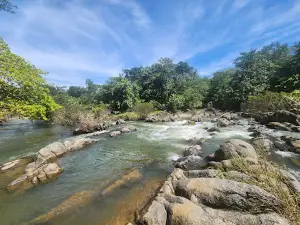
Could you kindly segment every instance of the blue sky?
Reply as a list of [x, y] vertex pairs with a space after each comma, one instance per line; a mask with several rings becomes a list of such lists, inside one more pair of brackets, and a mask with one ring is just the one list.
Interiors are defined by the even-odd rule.
[[19, 8], [16, 14], [0, 12], [0, 35], [9, 45], [13, 51], [49, 73], [47, 80], [58, 85], [84, 85], [86, 77], [103, 84], [109, 76], [117, 76], [125, 68], [151, 64], [161, 57], [169, 57], [177, 61], [183, 60], [188, 62], [197, 69], [200, 75], [207, 76], [218, 70], [232, 66], [232, 60], [238, 56], [239, 52], [245, 51], [278, 41], [292, 44], [300, 39], [300, 0], [22, 0], [12, 0]]

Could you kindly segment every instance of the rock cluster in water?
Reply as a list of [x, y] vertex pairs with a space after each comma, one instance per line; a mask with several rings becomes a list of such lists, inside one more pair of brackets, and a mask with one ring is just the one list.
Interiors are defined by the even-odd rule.
[[79, 137], [71, 138], [61, 141], [55, 142], [45, 147], [38, 151], [34, 157], [28, 157], [12, 161], [5, 164], [1, 166], [1, 171], [5, 173], [14, 173], [14, 171], [18, 170], [17, 174], [21, 172], [23, 174], [9, 184], [8, 183], [7, 189], [8, 191], [25, 190], [41, 183], [45, 183], [49, 181], [56, 178], [64, 170], [56, 163], [57, 158], [69, 152], [78, 150], [83, 148], [88, 145], [89, 145], [94, 143], [98, 141], [90, 138], [85, 136], [86, 137]]

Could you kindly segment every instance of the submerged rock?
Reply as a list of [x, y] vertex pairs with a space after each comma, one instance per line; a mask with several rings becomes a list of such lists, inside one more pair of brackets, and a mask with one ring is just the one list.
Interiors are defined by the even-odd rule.
[[11, 182], [11, 183], [7, 185], [7, 190], [11, 192], [11, 191], [15, 191], [19, 189], [25, 190], [31, 188], [32, 186], [32, 184], [30, 180], [26, 174], [23, 174], [23, 175], [19, 177], [15, 180]]
[[5, 173], [16, 172], [20, 171], [23, 172], [26, 165], [29, 163], [34, 161], [36, 157], [35, 153], [34, 155], [27, 156], [20, 159], [18, 159], [5, 163], [0, 166], [1, 172]]
[[211, 128], [210, 128], [206, 131], [211, 132], [221, 132], [219, 128], [217, 127], [213, 127]]

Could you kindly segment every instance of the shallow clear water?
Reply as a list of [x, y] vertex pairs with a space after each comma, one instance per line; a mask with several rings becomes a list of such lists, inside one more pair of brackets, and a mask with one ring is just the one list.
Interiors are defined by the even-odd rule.
[[[47, 224], [77, 225], [86, 224], [94, 225], [109, 224], [118, 224], [113, 220], [127, 207], [121, 204], [134, 203], [133, 196], [146, 195], [142, 190], [145, 185], [156, 179], [161, 183], [171, 170], [171, 161], [181, 155], [185, 147], [189, 145], [187, 140], [195, 138], [199, 139], [205, 137], [206, 141], [203, 145], [205, 156], [217, 150], [220, 144], [231, 138], [251, 139], [247, 131], [248, 125], [238, 125], [228, 128], [221, 128], [222, 132], [211, 136], [205, 129], [215, 125], [209, 122], [200, 123], [193, 126], [188, 126], [183, 122], [157, 124], [138, 122], [131, 123], [139, 129], [136, 133], [127, 134], [111, 139], [108, 134], [98, 137], [98, 143], [76, 152], [71, 153], [60, 158], [59, 162], [64, 169], [64, 173], [52, 182], [34, 188], [20, 195], [7, 194], [3, 189], [0, 193], [0, 224], [10, 225], [21, 224], [48, 212], [76, 193], [85, 190], [94, 190], [106, 185], [108, 181], [116, 179], [134, 168], [138, 168], [143, 176], [142, 180], [118, 189], [105, 199], [97, 199], [83, 208], [74, 212], [66, 217], [61, 217]], [[0, 129], [0, 161], [3, 162], [33, 152], [56, 140], [70, 135], [70, 130], [63, 127], [53, 125], [37, 124], [21, 121], [14, 121]]]

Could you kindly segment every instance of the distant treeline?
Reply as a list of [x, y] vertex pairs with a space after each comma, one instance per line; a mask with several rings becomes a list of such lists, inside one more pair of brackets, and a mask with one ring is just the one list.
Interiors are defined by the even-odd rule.
[[[0, 119], [6, 116], [20, 116], [32, 119], [50, 119], [56, 109], [69, 107], [88, 110], [92, 109], [98, 111], [108, 109], [115, 112], [133, 111], [137, 105], [141, 108], [146, 107], [161, 110], [167, 110], [173, 112], [179, 110], [183, 111], [197, 109], [208, 106], [224, 110], [231, 110], [238, 111], [251, 100], [270, 99], [264, 96], [272, 94], [272, 99], [280, 99], [283, 95], [278, 93], [284, 92], [290, 93], [294, 100], [300, 99], [299, 95], [300, 83], [300, 42], [292, 46], [286, 44], [274, 43], [259, 50], [253, 50], [241, 53], [239, 57], [234, 60], [234, 67], [217, 72], [210, 78], [204, 78], [199, 75], [196, 70], [186, 62], [174, 63], [170, 58], [162, 58], [150, 66], [137, 67], [123, 70], [118, 77], [112, 77], [104, 84], [96, 84], [90, 79], [86, 80], [86, 87], [74, 86], [68, 88], [54, 86], [47, 84], [43, 77], [45, 73], [19, 56], [12, 53], [6, 43], [0, 38]], [[251, 104], [250, 106], [265, 105], [260, 103]], [[261, 96], [254, 99], [253, 96]]]

